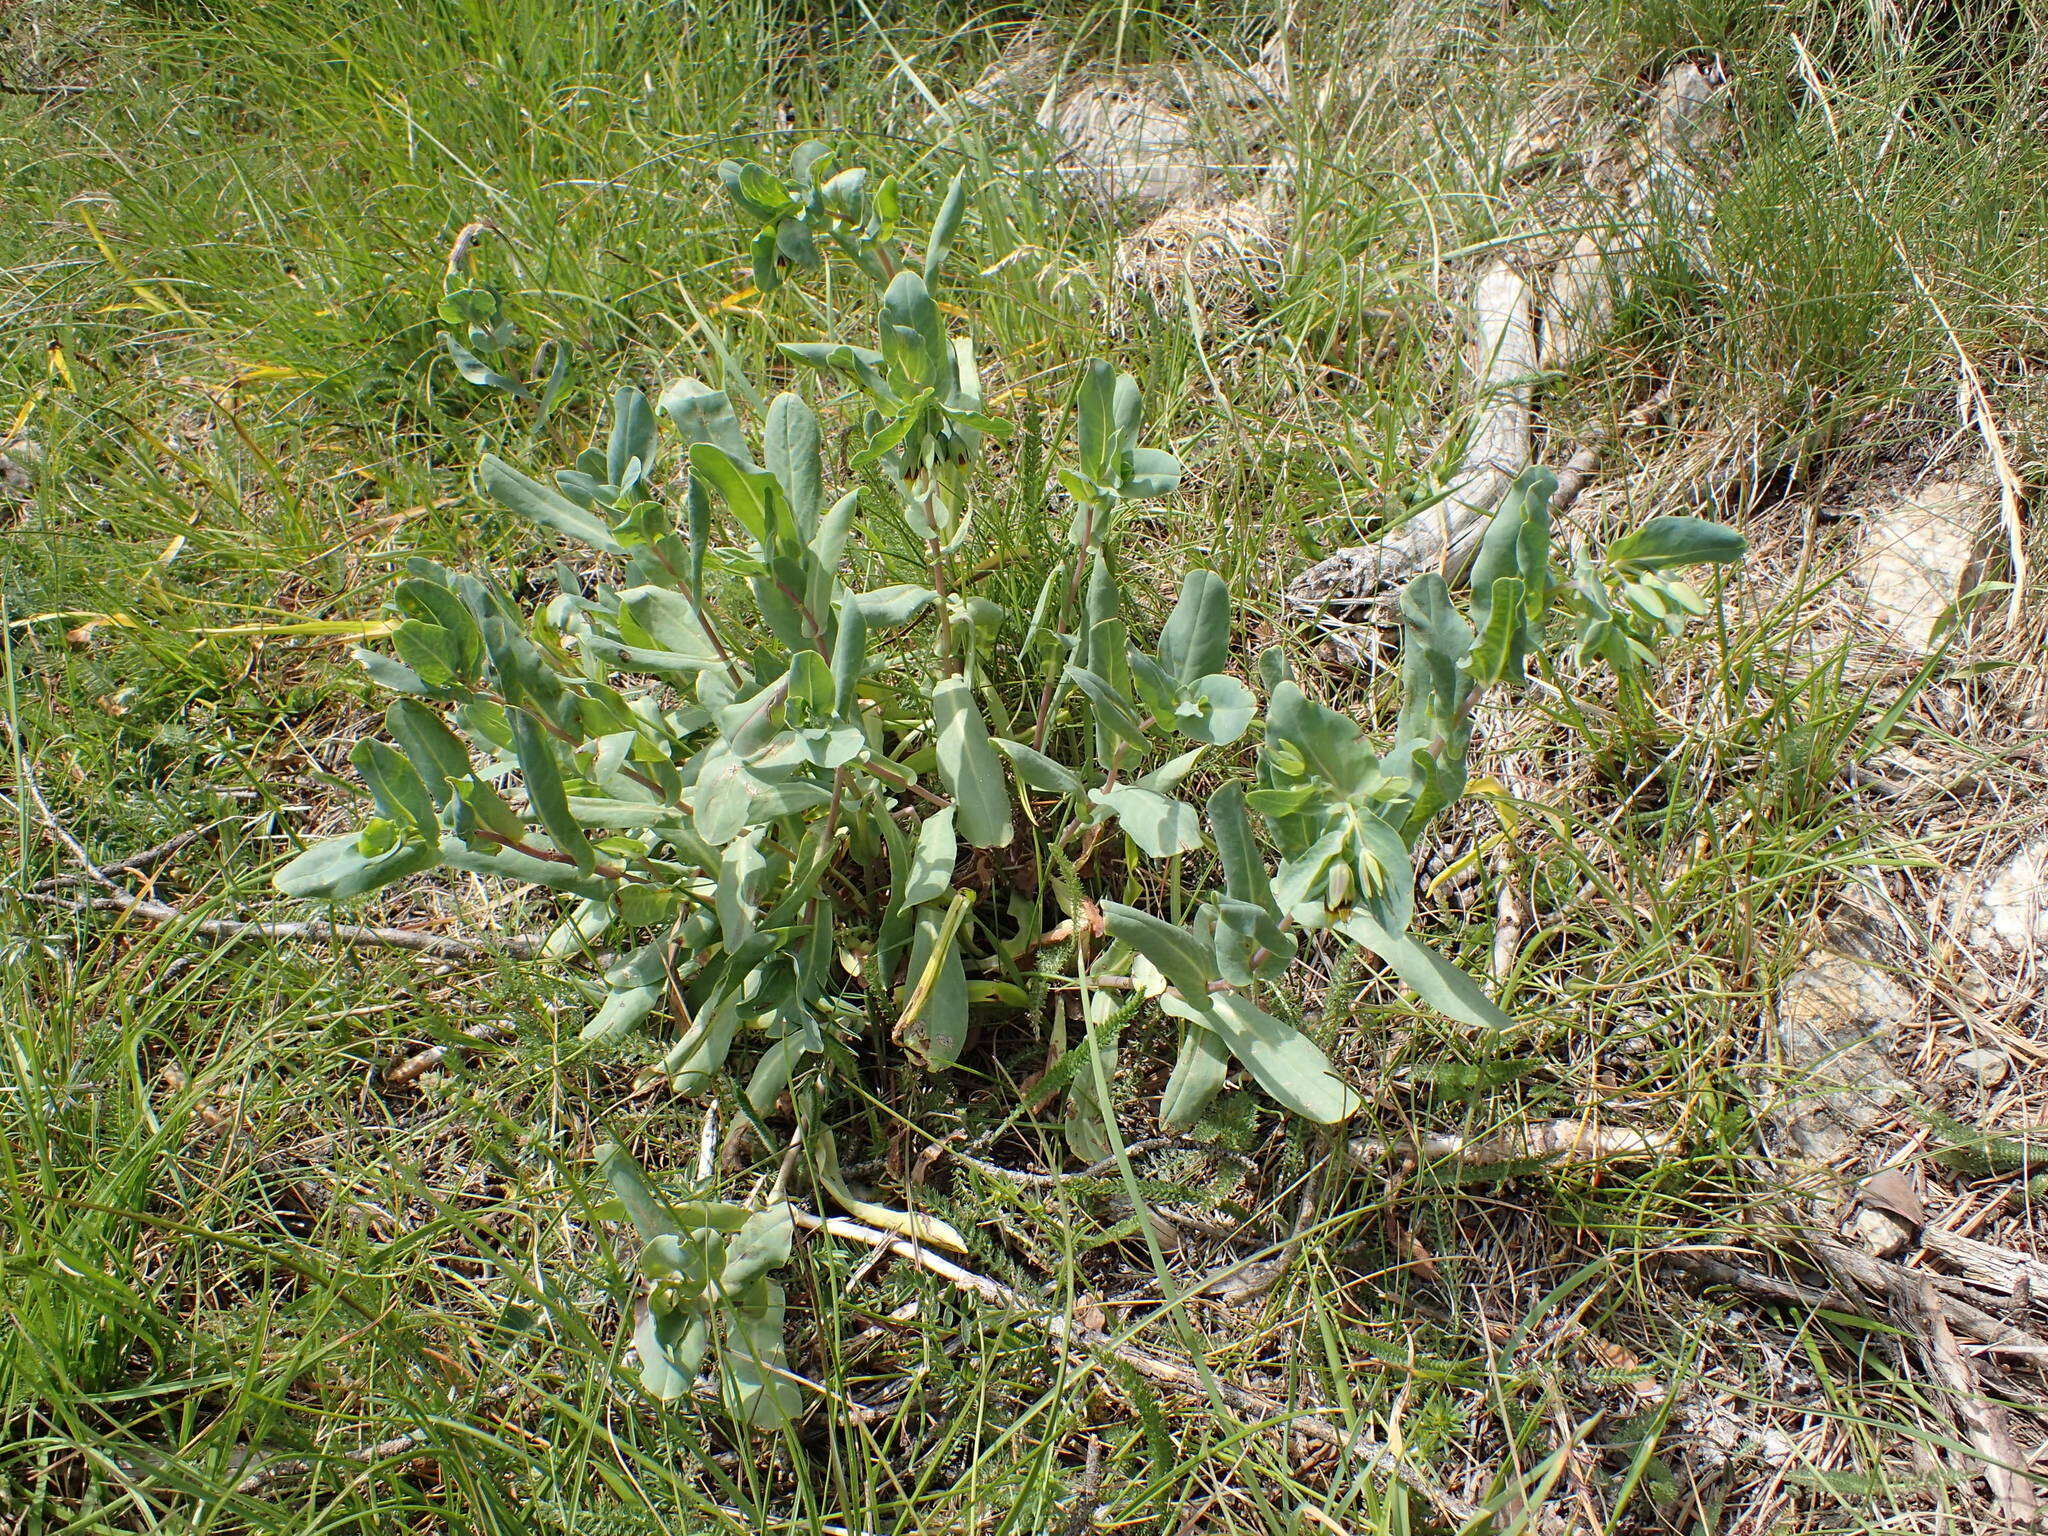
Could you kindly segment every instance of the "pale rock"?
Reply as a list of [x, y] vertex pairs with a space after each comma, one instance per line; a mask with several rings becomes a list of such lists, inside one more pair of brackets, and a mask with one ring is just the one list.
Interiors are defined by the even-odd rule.
[[2003, 1053], [1991, 1049], [1974, 1049], [1957, 1056], [1954, 1066], [1982, 1088], [1996, 1087], [2009, 1073], [2010, 1063]]
[[1845, 1234], [1879, 1259], [1895, 1258], [1911, 1245], [1914, 1232], [1888, 1213], [1867, 1207], [1858, 1207], [1845, 1224]]
[[1757, 1457], [1765, 1466], [1775, 1468], [1791, 1463], [1799, 1453], [1795, 1442], [1784, 1431], [1773, 1428], [1765, 1428], [1756, 1435], [1754, 1450]]
[[1063, 100], [1046, 124], [1063, 147], [1079, 177], [1101, 196], [1157, 204], [1179, 201], [1201, 191], [1213, 171], [1199, 150], [1196, 129], [1188, 117], [1138, 82], [1109, 80], [1088, 83]]
[[1841, 954], [1816, 954], [1786, 984], [1780, 995], [1771, 1036], [1780, 1076], [1769, 1119], [1793, 1151], [1816, 1162], [1833, 1164], [1855, 1149], [1862, 1136], [1912, 1091], [1891, 1066], [1886, 1051], [1897, 1025], [1913, 1013], [1913, 1000], [1883, 969]]
[[1898, 1169], [1886, 1169], [1865, 1178], [1854, 1187], [1854, 1209], [1843, 1227], [1848, 1236], [1878, 1257], [1892, 1258], [1908, 1249], [1925, 1223], [1925, 1211], [1919, 1193], [1905, 1173]]
[[1171, 206], [1120, 242], [1116, 256], [1116, 274], [1122, 285], [1148, 293], [1157, 304], [1176, 309], [1188, 293], [1206, 309], [1219, 304], [1243, 303], [1249, 296], [1273, 290], [1278, 284], [1284, 247], [1277, 222], [1268, 209], [1253, 199]]
[[956, 121], [969, 112], [1012, 110], [1030, 114], [1058, 80], [1068, 52], [1058, 40], [1034, 25], [1013, 33], [1002, 52], [970, 87], [954, 96], [948, 106], [927, 116], [927, 126], [943, 121]]
[[1959, 893], [1967, 905], [1968, 941], [1972, 948], [2021, 955], [2029, 954], [2048, 939], [2048, 838], [2027, 845], [1974, 891], [1966, 887]]
[[1933, 648], [1935, 626], [1974, 580], [1977, 538], [1995, 508], [1995, 490], [1967, 479], [1931, 482], [1872, 511], [1865, 522], [1857, 571], [1867, 591], [1867, 614], [1886, 629], [1900, 650], [1922, 655]]

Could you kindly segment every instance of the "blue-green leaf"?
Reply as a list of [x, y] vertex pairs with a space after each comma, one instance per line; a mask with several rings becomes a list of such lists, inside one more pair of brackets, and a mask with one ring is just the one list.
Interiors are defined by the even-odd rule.
[[394, 701], [385, 711], [385, 725], [421, 777], [436, 809], [446, 806], [452, 795], [451, 782], [466, 779], [472, 770], [468, 750], [447, 726], [439, 713], [409, 698]]
[[1197, 678], [1186, 687], [1171, 722], [1183, 734], [1194, 740], [1209, 744], [1227, 745], [1241, 738], [1257, 716], [1257, 700], [1248, 686], [1228, 674], [1217, 673]]
[[273, 884], [284, 895], [308, 899], [337, 900], [368, 893], [412, 874], [434, 867], [440, 860], [436, 843], [406, 841], [374, 856], [362, 852], [360, 835], [353, 834], [310, 846], [273, 875]]
[[913, 906], [932, 901], [950, 893], [957, 856], [957, 840], [954, 829], [954, 808], [944, 807], [922, 822], [907, 877], [899, 885], [894, 899], [901, 906]]
[[1128, 785], [1089, 793], [1091, 800], [1116, 816], [1123, 830], [1147, 857], [1164, 858], [1201, 848], [1200, 817], [1193, 806], [1151, 790]]
[[720, 1388], [727, 1409], [739, 1421], [758, 1431], [788, 1429], [803, 1411], [804, 1391], [788, 1370], [782, 1334], [785, 1306], [781, 1286], [762, 1278], [728, 1301], [727, 1350], [721, 1359]]
[[382, 816], [410, 830], [414, 840], [422, 839], [437, 846], [439, 834], [436, 803], [422, 779], [404, 755], [382, 741], [364, 737], [352, 750], [349, 759], [370, 789]]
[[1158, 1114], [1160, 1130], [1167, 1135], [1183, 1134], [1193, 1128], [1226, 1080], [1231, 1059], [1229, 1049], [1221, 1037], [1204, 1024], [1190, 1022], [1185, 1025], [1179, 1052], [1161, 1097]]
[[650, 1301], [643, 1301], [632, 1339], [640, 1361], [640, 1379], [647, 1391], [661, 1401], [673, 1401], [691, 1392], [710, 1342], [709, 1322], [704, 1314], [689, 1308], [659, 1308]]
[[1231, 621], [1231, 605], [1227, 586], [1216, 572], [1196, 569], [1185, 575], [1176, 606], [1160, 634], [1158, 659], [1165, 671], [1184, 686], [1210, 674], [1221, 673], [1228, 664]]
[[569, 806], [552, 739], [530, 713], [516, 708], [509, 715], [514, 750], [534, 814], [558, 849], [572, 859], [578, 872], [587, 875], [595, 868], [596, 854]]
[[492, 367], [446, 332], [440, 334], [440, 339], [451, 360], [465, 380], [477, 386], [499, 389], [520, 399], [530, 398], [528, 391], [519, 380]]
[[1336, 1124], [1353, 1117], [1360, 1106], [1359, 1098], [1334, 1074], [1324, 1053], [1303, 1032], [1263, 1011], [1242, 996], [1226, 992], [1209, 995], [1202, 1017], [1270, 1097], [1290, 1111], [1319, 1124]]
[[679, 1226], [667, 1204], [648, 1182], [638, 1164], [618, 1142], [608, 1141], [599, 1144], [596, 1155], [598, 1170], [614, 1192], [624, 1210], [644, 1241], [651, 1242], [659, 1237], [676, 1233]]
[[1269, 879], [1247, 809], [1244, 789], [1233, 781], [1214, 791], [1206, 806], [1228, 893], [1233, 898], [1275, 911]]
[[994, 749], [980, 705], [967, 679], [951, 677], [941, 680], [933, 690], [932, 705], [938, 772], [956, 803], [958, 834], [976, 848], [1007, 847], [1014, 834], [1011, 805], [1001, 759]]
[[516, 470], [495, 455], [484, 455], [478, 469], [478, 483], [494, 500], [531, 521], [605, 553], [622, 554], [623, 549], [603, 521], [583, 510], [561, 493]]
[[1733, 529], [1708, 520], [1687, 516], [1658, 516], [1647, 521], [1641, 528], [1607, 546], [1607, 559], [1616, 566], [1641, 571], [1666, 569], [1699, 563], [1729, 564], [1741, 559], [1747, 550], [1747, 538]]
[[1364, 912], [1354, 912], [1339, 925], [1339, 929], [1386, 962], [1395, 973], [1428, 1006], [1449, 1017], [1478, 1028], [1507, 1029], [1514, 1023], [1483, 991], [1474, 980], [1411, 935], [1392, 932]]
[[949, 183], [927, 243], [922, 265], [922, 277], [928, 288], [934, 285], [951, 249], [966, 210], [965, 172], [955, 174]]
[[965, 1042], [969, 1021], [969, 1001], [966, 976], [960, 950], [957, 922], [948, 922], [946, 911], [931, 905], [918, 908], [910, 961], [905, 977], [906, 1005], [921, 984], [927, 970], [936, 964], [932, 983], [915, 1018], [897, 1030], [904, 1047], [933, 1071], [953, 1067]]
[[738, 463], [751, 469], [752, 460], [744, 434], [727, 393], [686, 377], [670, 385], [660, 397], [659, 407], [678, 430], [686, 445], [709, 444], [716, 446]]
[[1100, 903], [1107, 932], [1146, 958], [1184, 997], [1198, 1000], [1206, 995], [1209, 983], [1217, 979], [1212, 956], [1190, 932], [1141, 910], [1111, 900]]
[[823, 483], [820, 433], [816, 415], [798, 395], [786, 392], [778, 395], [769, 408], [763, 430], [763, 450], [766, 468], [780, 484], [795, 521], [799, 537], [807, 543], [815, 534], [823, 505]]
[[906, 270], [899, 271], [884, 294], [881, 309], [881, 351], [900, 384], [913, 390], [944, 385], [950, 377], [953, 353], [945, 333], [942, 316], [919, 274]]
[[626, 386], [618, 389], [614, 396], [612, 426], [606, 450], [607, 479], [612, 486], [626, 486], [632, 463], [637, 460], [640, 466], [640, 475], [643, 480], [653, 471], [657, 439], [654, 413], [645, 395], [636, 388]]
[[1475, 589], [1473, 616], [1479, 630], [1464, 664], [1475, 687], [1522, 680], [1528, 645], [1528, 624], [1524, 607], [1525, 585], [1519, 576], [1502, 576], [1490, 583], [1483, 602]]
[[911, 585], [894, 585], [855, 595], [854, 602], [859, 606], [870, 629], [895, 627], [913, 619], [935, 600], [937, 594], [929, 588]]
[[997, 739], [994, 745], [1009, 758], [1018, 780], [1028, 787], [1044, 793], [1076, 796], [1082, 792], [1083, 784], [1079, 776], [1053, 759], [1025, 744], [1007, 739]]

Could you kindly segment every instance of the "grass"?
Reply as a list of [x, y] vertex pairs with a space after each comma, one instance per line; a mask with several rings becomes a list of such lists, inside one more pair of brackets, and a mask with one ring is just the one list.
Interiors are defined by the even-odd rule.
[[[116, 859], [203, 824], [157, 887], [194, 912], [266, 911], [268, 868], [352, 810], [345, 755], [372, 708], [341, 639], [302, 626], [372, 620], [405, 557], [538, 573], [548, 552], [467, 489], [482, 447], [566, 462], [620, 379], [772, 380], [771, 338], [833, 331], [844, 290], [788, 296], [771, 321], [740, 299], [733, 230], [708, 181], [717, 159], [828, 130], [929, 188], [970, 170], [974, 320], [1018, 412], [1059, 419], [1079, 360], [1103, 351], [1135, 373], [1192, 486], [1144, 529], [1141, 589], [1163, 600], [1187, 563], [1214, 563], [1274, 639], [1284, 578], [1417, 500], [1464, 405], [1448, 355], [1471, 250], [1552, 240], [1555, 186], [1502, 166], [1506, 126], [1545, 85], [1575, 77], [1596, 123], [1671, 58], [1719, 53], [1740, 87], [1739, 135], [1712, 222], [1674, 231], [1594, 360], [1544, 387], [1553, 458], [1667, 376], [1687, 386], [1669, 435], [1631, 443], [1589, 521], [1632, 521], [1700, 484], [1701, 469], [1805, 445], [1796, 476], [1822, 485], [1949, 431], [1957, 343], [1994, 380], [2024, 457], [2037, 441], [2044, 300], [2041, 19], [2022, 4], [1897, 7], [1731, 0], [1444, 7], [1423, 66], [1327, 110], [1294, 112], [1245, 153], [1295, 155], [1297, 213], [1274, 292], [1247, 317], [1119, 293], [1115, 221], [1074, 193], [1035, 137], [998, 114], [941, 139], [924, 100], [972, 80], [1023, 12], [930, 7], [215, 0], [96, 10], [37, 0], [0, 15], [0, 74], [39, 93], [1, 97], [0, 425], [33, 490], [0, 508], [10, 744], [96, 859]], [[695, 1157], [702, 1110], [633, 1093], [636, 1058], [577, 1055], [574, 974], [544, 965], [444, 965], [377, 950], [228, 943], [24, 899], [64, 864], [12, 769], [0, 1049], [0, 1527], [12, 1532], [640, 1531], [1297, 1533], [1430, 1530], [1429, 1510], [1374, 1470], [1043, 1339], [930, 1275], [814, 1241], [792, 1269], [792, 1359], [842, 1406], [771, 1444], [643, 1395], [615, 1340], [631, 1262], [594, 1211], [588, 1157], [601, 1127], [673, 1166]], [[1648, 1166], [1365, 1177], [1247, 1100], [1224, 1136], [1257, 1160], [1148, 1166], [1148, 1201], [1230, 1208], [1250, 1240], [1230, 1247], [1183, 1227], [1175, 1283], [1303, 1234], [1281, 1284], [1237, 1307], [1196, 1301], [1158, 1318], [1159, 1280], [1116, 1180], [1024, 1189], [961, 1166], [920, 1195], [976, 1238], [983, 1272], [1164, 1349], [1197, 1339], [1215, 1373], [1402, 1445], [1416, 1466], [1491, 1503], [1493, 1528], [1618, 1531], [1936, 1529], [1973, 1508], [1943, 1450], [1955, 1432], [1876, 1325], [1836, 1315], [1770, 1314], [1676, 1287], [1650, 1257], [1772, 1220], [1749, 1155], [1757, 1017], [1852, 875], [1920, 857], [1843, 777], [1898, 688], [1846, 649], [1830, 540], [1770, 466], [1721, 488], [1758, 547], [1751, 571], [1651, 708], [1632, 714], [1579, 678], [1530, 695], [1509, 726], [1519, 817], [1466, 809], [1441, 848], [1436, 939], [1483, 970], [1504, 880], [1538, 915], [1503, 993], [1527, 1028], [1509, 1049], [1482, 1048], [1367, 976], [1320, 977], [1320, 1005], [1382, 1136], [1588, 1114], [1673, 1132], [1682, 1150]], [[494, 226], [472, 260], [529, 335], [570, 349], [571, 387], [548, 430], [454, 377], [433, 344], [445, 260], [471, 220]], [[1249, 57], [1275, 19], [1220, 6], [1064, 6], [1040, 14], [1086, 61]], [[536, 899], [454, 887], [380, 897], [379, 918], [506, 933], [543, 921]], [[984, 522], [993, 591], [1031, 588], [1053, 549], [1048, 513], [997, 485]], [[1385, 7], [1301, 8], [1302, 69], [1365, 57]], [[1720, 1411], [1790, 1443], [1774, 1474], [1710, 1452]], [[389, 1068], [485, 1023], [503, 1033], [406, 1085]], [[1324, 689], [1383, 726], [1386, 689], [1331, 673]], [[927, 1127], [961, 1122], [945, 1087], [915, 1101]]]

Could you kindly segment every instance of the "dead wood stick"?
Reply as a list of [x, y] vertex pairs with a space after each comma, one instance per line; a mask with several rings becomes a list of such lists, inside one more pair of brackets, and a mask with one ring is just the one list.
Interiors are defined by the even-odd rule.
[[1188, 1395], [1207, 1396], [1211, 1390], [1233, 1409], [1271, 1419], [1283, 1427], [1350, 1454], [1362, 1454], [1372, 1467], [1396, 1477], [1446, 1518], [1462, 1526], [1482, 1515], [1482, 1508], [1428, 1480], [1384, 1444], [1362, 1434], [1351, 1434], [1318, 1417], [1296, 1413], [1269, 1398], [1217, 1378], [1206, 1378], [1190, 1364], [1119, 1341], [1107, 1333], [1081, 1325], [1004, 1284], [963, 1267], [930, 1248], [844, 1218], [827, 1218], [797, 1209], [792, 1213], [797, 1226], [893, 1254], [1043, 1331], [1062, 1346], [1104, 1351], [1153, 1383]]
[[1348, 1151], [1353, 1160], [1368, 1167], [1399, 1160], [1432, 1161], [1451, 1160], [1465, 1166], [1483, 1166], [1510, 1162], [1564, 1160], [1583, 1162], [1623, 1159], [1655, 1159], [1675, 1151], [1680, 1144], [1675, 1134], [1622, 1127], [1600, 1127], [1584, 1121], [1562, 1118], [1474, 1138], [1445, 1133], [1391, 1141], [1363, 1138], [1350, 1141]]
[[1930, 1375], [1949, 1393], [1950, 1405], [1965, 1436], [1983, 1461], [1985, 1481], [2003, 1516], [2017, 1528], [2030, 1527], [2039, 1509], [2035, 1491], [2025, 1473], [2026, 1459], [2014, 1446], [2004, 1410], [1985, 1396], [1973, 1365], [1963, 1357], [1944, 1313], [1949, 1304], [1932, 1285], [1923, 1283], [1915, 1307], [1922, 1336], [1922, 1356]]
[[[1616, 429], [1602, 425], [1592, 429], [1580, 447], [1557, 473], [1557, 488], [1551, 499], [1550, 509], [1554, 517], [1570, 509], [1599, 470], [1606, 454], [1620, 435]], [[1642, 428], [1657, 424], [1663, 420], [1673, 401], [1674, 385], [1666, 384], [1621, 419], [1621, 429]]]
[[[957, 1150], [946, 1149], [946, 1154], [954, 1160], [985, 1174], [1030, 1187], [1052, 1187], [1071, 1182], [1100, 1178], [1116, 1170], [1121, 1161], [1112, 1155], [1080, 1170], [1043, 1173], [1009, 1168]], [[1132, 1157], [1167, 1148], [1181, 1148], [1211, 1156], [1233, 1157], [1249, 1165], [1250, 1159], [1211, 1144], [1180, 1136], [1159, 1136], [1132, 1142], [1124, 1148], [1125, 1157]]]
[[[73, 900], [38, 889], [25, 893], [29, 899], [75, 911], [111, 910], [166, 926], [184, 926], [204, 936], [231, 939], [254, 937], [275, 941], [306, 940], [337, 943], [358, 943], [409, 951], [440, 959], [477, 961], [505, 957], [526, 959], [539, 952], [545, 940], [520, 934], [491, 945], [399, 928], [330, 923], [320, 920], [288, 921], [250, 921], [196, 917], [170, 904], [134, 896], [111, 877], [145, 858], [160, 858], [175, 850], [177, 838], [122, 863], [101, 866], [62, 821], [48, 803], [24, 750], [18, 754], [21, 786], [30, 798], [47, 833], [76, 860], [82, 878], [106, 891], [106, 896]], [[20, 746], [11, 722], [5, 722], [9, 736]], [[195, 836], [211, 828], [195, 829]]]
[[1918, 1234], [1924, 1248], [1961, 1268], [1964, 1278], [1981, 1290], [2006, 1293], [2023, 1303], [2033, 1299], [2048, 1298], [2048, 1263], [2038, 1258], [1935, 1225], [1928, 1225]]
[[400, 928], [304, 920], [287, 921], [198, 918], [180, 908], [116, 891], [104, 896], [76, 901], [34, 892], [30, 898], [71, 910], [112, 910], [168, 927], [183, 927], [203, 936], [226, 939], [255, 938], [276, 942], [303, 941], [342, 944], [359, 944], [396, 949], [450, 961], [480, 961], [504, 958], [524, 959], [540, 953], [545, 938], [533, 935], [514, 935], [493, 944]]
[[403, 1062], [386, 1072], [384, 1079], [387, 1086], [396, 1087], [409, 1085], [445, 1061], [449, 1052], [490, 1044], [504, 1037], [507, 1031], [502, 1026], [486, 1023], [466, 1032], [459, 1041], [430, 1046], [415, 1053]]
[[[1923, 1277], [1897, 1264], [1818, 1233], [1807, 1232], [1802, 1239], [1832, 1276], [1869, 1295], [1884, 1299], [1906, 1316], [1919, 1306]], [[2048, 1342], [1950, 1294], [1941, 1302], [1948, 1322], [1998, 1353], [2031, 1359], [2039, 1365], [2048, 1365]]]
[[1471, 291], [1472, 369], [1476, 383], [1475, 417], [1461, 461], [1437, 503], [1372, 544], [1337, 551], [1302, 574], [1287, 588], [1286, 602], [1297, 611], [1314, 615], [1372, 604], [1378, 596], [1424, 570], [1437, 569], [1453, 580], [1460, 576], [1476, 552], [1490, 513], [1531, 458], [1533, 380], [1537, 367], [1533, 302], [1527, 281], [1507, 262], [1497, 260], [1480, 274]]
[[[280, 1481], [310, 1473], [317, 1461], [336, 1459], [360, 1466], [392, 1458], [428, 1444], [432, 1432], [423, 1426], [350, 1451], [325, 1451], [307, 1455], [266, 1452], [259, 1446], [237, 1452], [235, 1470], [242, 1474], [234, 1489], [240, 1495], [262, 1494]], [[132, 1458], [117, 1459], [116, 1464], [123, 1476], [133, 1480], [156, 1474], [179, 1462], [178, 1456], [140, 1445]], [[519, 1388], [520, 1383], [502, 1383], [484, 1394], [476, 1406], [490, 1406], [511, 1397]]]
[[[1835, 1284], [1821, 1288], [1779, 1278], [1724, 1256], [1710, 1256], [1691, 1250], [1669, 1250], [1659, 1255], [1661, 1261], [1710, 1283], [1723, 1285], [1768, 1303], [1837, 1310], [1860, 1316], [1872, 1316], [1866, 1298], [1915, 1300], [1923, 1276], [1808, 1230], [1800, 1234], [1800, 1241], [1814, 1253]], [[1995, 1353], [2048, 1366], [2048, 1343], [1953, 1294], [1944, 1294], [1943, 1305], [1948, 1322]]]
[[1656, 1259], [1666, 1266], [1683, 1271], [1706, 1283], [1724, 1286], [1765, 1303], [1854, 1312], [1858, 1309], [1853, 1301], [1836, 1290], [1808, 1286], [1717, 1256], [1689, 1249], [1675, 1249], [1659, 1252]]
[[30, 889], [38, 894], [53, 891], [66, 884], [83, 880], [104, 883], [113, 876], [145, 873], [171, 856], [203, 838], [222, 824], [215, 822], [202, 827], [191, 828], [147, 849], [117, 861], [92, 867], [92, 874], [85, 871], [64, 872], [37, 882]]
[[1547, 371], [1567, 371], [1585, 358], [1609, 327], [1637, 269], [1666, 222], [1698, 227], [1707, 210], [1702, 181], [1695, 164], [1699, 147], [1715, 135], [1724, 117], [1727, 84], [1717, 69], [1681, 61], [1657, 81], [1642, 137], [1640, 171], [1620, 196], [1611, 219], [1602, 219], [1601, 198], [1588, 186], [1575, 222], [1602, 227], [1588, 230], [1552, 269], [1542, 307], [1542, 367]]

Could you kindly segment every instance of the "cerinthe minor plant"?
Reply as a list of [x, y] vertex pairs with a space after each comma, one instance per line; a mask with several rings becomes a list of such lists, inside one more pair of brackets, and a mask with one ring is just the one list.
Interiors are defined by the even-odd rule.
[[[582, 1039], [600, 1049], [655, 1017], [674, 1036], [658, 1068], [678, 1093], [712, 1093], [730, 1078], [752, 1115], [794, 1114], [834, 1199], [929, 1242], [962, 1246], [945, 1224], [856, 1202], [842, 1185], [821, 1108], [885, 1035], [933, 1073], [958, 1063], [978, 1023], [1008, 1014], [1046, 1025], [1054, 990], [1079, 990], [1099, 1060], [1137, 1006], [1179, 1021], [1180, 1049], [1155, 1113], [1164, 1130], [1188, 1130], [1237, 1068], [1286, 1111], [1328, 1125], [1352, 1116], [1359, 1100], [1316, 1043], [1282, 1017], [1288, 972], [1304, 935], [1327, 932], [1380, 958], [1426, 1005], [1479, 1030], [1510, 1022], [1475, 982], [1410, 933], [1417, 839], [1465, 791], [1475, 703], [1523, 680], [1526, 663], [1562, 630], [1635, 681], [1662, 637], [1704, 606], [1675, 569], [1740, 558], [1740, 536], [1697, 518], [1660, 517], [1561, 576], [1554, 563], [1547, 471], [1529, 471], [1493, 515], [1463, 603], [1438, 575], [1421, 576], [1401, 595], [1403, 708], [1388, 746], [1307, 695], [1274, 652], [1257, 663], [1258, 690], [1233, 672], [1231, 600], [1215, 572], [1191, 571], [1157, 636], [1134, 634], [1117, 578], [1117, 534], [1128, 507], [1175, 493], [1179, 463], [1146, 442], [1138, 386], [1098, 361], [1078, 378], [1072, 461], [1055, 472], [1071, 506], [1071, 559], [1047, 576], [1030, 611], [1010, 611], [962, 589], [987, 441], [1009, 433], [984, 400], [973, 346], [932, 298], [968, 200], [956, 180], [917, 259], [902, 248], [895, 191], [806, 144], [785, 181], [756, 166], [723, 167], [763, 291], [837, 250], [881, 289], [873, 347], [832, 340], [782, 346], [865, 402], [849, 437], [854, 467], [879, 469], [894, 506], [828, 490], [820, 419], [797, 393], [781, 394], [751, 433], [724, 393], [685, 378], [652, 401], [632, 387], [617, 391], [608, 439], [546, 482], [491, 456], [477, 475], [485, 494], [594, 555], [594, 575], [559, 567], [559, 594], [529, 613], [495, 583], [417, 560], [393, 593], [392, 654], [361, 654], [374, 681], [392, 692], [387, 740], [363, 740], [351, 756], [376, 805], [360, 832], [311, 847], [276, 876], [289, 895], [344, 899], [441, 865], [554, 889], [568, 904], [550, 950], [609, 956]], [[769, 1275], [789, 1252], [789, 1209], [662, 1199], [615, 1146], [600, 1158], [646, 1243], [636, 1342], [647, 1387], [666, 1396], [689, 1390], [716, 1338], [719, 1386], [731, 1411], [760, 1426], [784, 1422], [805, 1405], [782, 1360], [782, 1295]], [[925, 553], [922, 581], [862, 590], [846, 556], [857, 529], [874, 518], [898, 519]], [[1069, 1141], [1093, 1157], [1115, 1109], [1078, 1090], [1068, 1100]], [[1223, 782], [1197, 805], [1182, 790], [1198, 765]], [[1194, 869], [1213, 870], [1213, 889], [1182, 889]], [[1255, 767], [1219, 750], [1256, 741]]]

